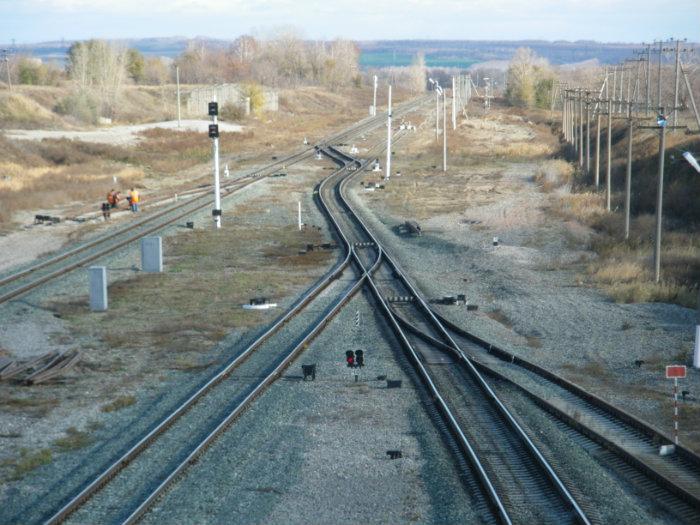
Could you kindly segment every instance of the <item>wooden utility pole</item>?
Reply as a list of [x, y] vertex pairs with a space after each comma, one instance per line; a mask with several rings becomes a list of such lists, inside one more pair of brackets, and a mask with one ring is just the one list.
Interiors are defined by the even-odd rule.
[[633, 141], [633, 127], [632, 106], [632, 102], [628, 102], [628, 137], [627, 160], [625, 186], [625, 240], [629, 239], [630, 231], [631, 196], [632, 157]]
[[607, 155], [606, 178], [606, 210], [611, 212], [611, 161], [612, 155], [611, 156], [612, 139], [612, 111], [613, 107], [611, 99], [608, 99], [607, 111], [607, 150], [606, 155]]

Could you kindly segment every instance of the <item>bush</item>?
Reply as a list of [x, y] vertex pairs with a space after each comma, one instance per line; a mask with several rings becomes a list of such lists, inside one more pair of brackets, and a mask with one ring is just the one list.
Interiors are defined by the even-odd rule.
[[56, 104], [54, 111], [59, 114], [73, 117], [81, 121], [94, 124], [97, 124], [100, 112], [99, 109], [99, 103], [92, 97], [84, 93], [76, 93], [65, 97]]
[[235, 121], [239, 121], [245, 118], [245, 109], [244, 105], [232, 103], [224, 105], [220, 110], [220, 115], [219, 115], [222, 120]]
[[261, 86], [257, 84], [250, 83], [243, 86], [242, 90], [244, 97], [250, 97], [250, 108], [252, 113], [259, 115], [262, 111], [264, 104], [264, 94]]

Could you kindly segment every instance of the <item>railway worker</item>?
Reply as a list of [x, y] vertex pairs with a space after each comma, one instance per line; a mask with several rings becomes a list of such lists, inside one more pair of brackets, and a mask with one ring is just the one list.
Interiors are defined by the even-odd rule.
[[101, 206], [101, 210], [103, 215], [103, 219], [106, 221], [110, 219], [111, 213], [111, 204], [108, 202], [103, 202]]
[[128, 193], [128, 197], [129, 203], [130, 203], [131, 211], [135, 213], [138, 212], [139, 199], [139, 195], [138, 191], [133, 188], [131, 188]]
[[108, 192], [107, 197], [107, 202], [111, 209], [112, 208], [116, 208], [118, 203], [118, 193], [113, 189], [112, 189]]

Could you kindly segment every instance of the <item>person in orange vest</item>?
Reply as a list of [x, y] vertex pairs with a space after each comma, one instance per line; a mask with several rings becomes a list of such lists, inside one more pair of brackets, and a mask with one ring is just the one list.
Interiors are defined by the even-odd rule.
[[139, 195], [138, 191], [133, 188], [131, 188], [128, 193], [128, 199], [131, 207], [131, 211], [135, 213], [136, 212], [138, 212], [139, 199]]

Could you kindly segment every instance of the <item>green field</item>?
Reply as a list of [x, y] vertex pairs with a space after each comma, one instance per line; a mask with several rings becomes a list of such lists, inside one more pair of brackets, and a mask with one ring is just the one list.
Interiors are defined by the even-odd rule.
[[[413, 54], [379, 50], [377, 51], [362, 51], [360, 57], [360, 66], [364, 68], [379, 68], [395, 66], [407, 66], [411, 64], [414, 58]], [[445, 67], [465, 69], [478, 61], [464, 56], [432, 54], [426, 53], [425, 57], [427, 67]]]

